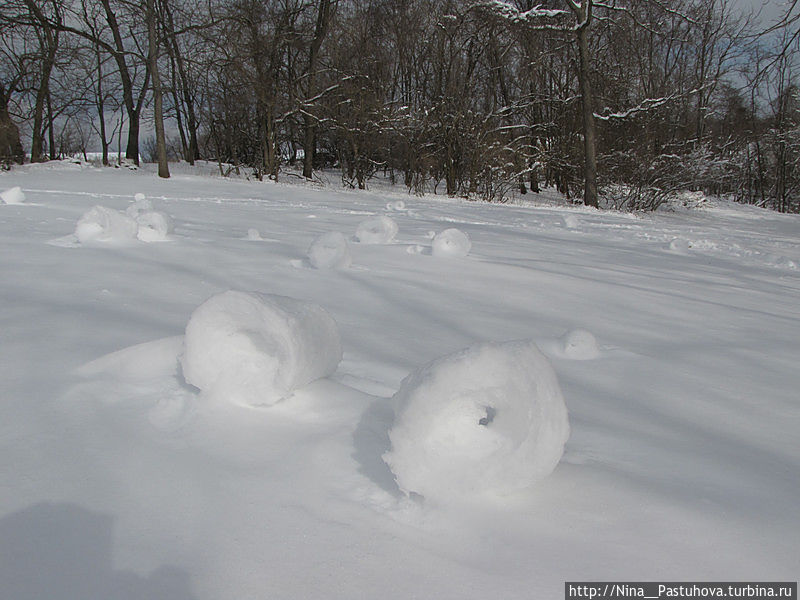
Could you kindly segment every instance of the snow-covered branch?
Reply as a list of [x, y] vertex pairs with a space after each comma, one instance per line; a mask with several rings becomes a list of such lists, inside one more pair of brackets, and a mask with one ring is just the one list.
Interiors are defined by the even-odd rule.
[[528, 28], [564, 31], [569, 28], [548, 22], [563, 19], [569, 15], [567, 10], [542, 8], [540, 4], [526, 11], [521, 11], [509, 3], [502, 0], [483, 0], [474, 4], [473, 8], [483, 10], [512, 24], [523, 25]]
[[646, 112], [663, 106], [678, 99], [687, 97], [698, 93], [709, 86], [705, 86], [680, 94], [675, 94], [668, 96], [657, 98], [648, 98], [643, 100], [637, 105], [626, 110], [618, 112], [602, 114], [594, 113], [594, 118], [605, 121], [619, 120], [628, 118], [642, 112]]

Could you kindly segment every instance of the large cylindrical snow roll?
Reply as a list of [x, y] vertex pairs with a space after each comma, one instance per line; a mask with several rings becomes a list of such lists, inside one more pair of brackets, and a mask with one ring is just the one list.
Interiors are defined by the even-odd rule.
[[83, 214], [77, 223], [75, 230], [75, 236], [80, 243], [84, 243], [97, 241], [102, 242], [122, 242], [135, 239], [138, 231], [138, 226], [135, 220], [125, 214], [113, 209], [98, 205]]
[[194, 311], [187, 325], [181, 364], [185, 380], [215, 401], [226, 401], [249, 406], [271, 405], [291, 395], [294, 390], [334, 372], [342, 358], [342, 349], [337, 326], [333, 318], [321, 307], [315, 304], [283, 296], [235, 291], [228, 291], [212, 297]]
[[389, 433], [391, 448], [384, 456], [400, 488], [407, 493], [414, 492], [436, 500], [488, 494], [505, 495], [528, 487], [550, 474], [561, 458], [569, 433], [567, 411], [556, 376], [548, 360], [530, 340], [479, 344], [439, 359], [406, 376], [394, 398], [396, 405], [395, 423]]

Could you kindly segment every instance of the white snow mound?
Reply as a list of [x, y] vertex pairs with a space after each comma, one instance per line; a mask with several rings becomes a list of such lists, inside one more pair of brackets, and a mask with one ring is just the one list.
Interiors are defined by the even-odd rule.
[[321, 269], [343, 269], [349, 267], [352, 263], [352, 259], [348, 243], [344, 235], [340, 232], [330, 232], [320, 236], [314, 240], [307, 251], [307, 255], [310, 263], [314, 268]]
[[598, 357], [600, 353], [595, 336], [590, 332], [584, 329], [575, 329], [565, 333], [560, 339], [560, 349], [564, 357], [576, 360], [590, 360]]
[[0, 203], [9, 205], [16, 204], [23, 204], [25, 201], [25, 195], [20, 186], [16, 186], [1, 192], [0, 193]]
[[249, 228], [245, 239], [252, 241], [259, 241], [263, 240], [263, 239], [258, 229], [254, 228]]
[[78, 220], [75, 230], [75, 235], [79, 243], [96, 242], [124, 242], [136, 239], [138, 231], [138, 224], [133, 218], [119, 211], [106, 207], [97, 205], [90, 209]]
[[565, 227], [569, 229], [575, 229], [579, 227], [579, 222], [578, 218], [574, 215], [571, 214], [563, 216], [563, 222]]
[[569, 430], [566, 406], [555, 374], [549, 362], [532, 341], [515, 341], [502, 343], [482, 343], [446, 356], [420, 368], [405, 378], [394, 398], [396, 409], [395, 421], [389, 433], [391, 448], [383, 457], [395, 476], [398, 486], [406, 493], [414, 492], [438, 501], [490, 494], [503, 495], [527, 488], [551, 473], [561, 458]]
[[394, 219], [387, 216], [378, 216], [376, 217], [367, 219], [361, 222], [356, 229], [355, 238], [358, 242], [365, 244], [388, 244], [394, 239], [398, 231], [398, 226]]
[[214, 402], [225, 401], [248, 406], [271, 405], [291, 395], [294, 390], [334, 372], [342, 358], [342, 349], [337, 325], [331, 316], [321, 307], [315, 304], [283, 296], [235, 291], [228, 291], [212, 297], [194, 311], [186, 327], [183, 353], [180, 360], [185, 381], [198, 388]]
[[173, 231], [173, 223], [170, 217], [165, 213], [158, 211], [148, 211], [139, 213], [136, 217], [138, 228], [137, 236], [139, 240], [146, 242], [151, 242], [164, 241], [168, 239], [168, 235]]
[[432, 254], [436, 257], [462, 257], [467, 255], [471, 248], [471, 243], [467, 235], [459, 229], [451, 228], [438, 233], [433, 239], [432, 244]]

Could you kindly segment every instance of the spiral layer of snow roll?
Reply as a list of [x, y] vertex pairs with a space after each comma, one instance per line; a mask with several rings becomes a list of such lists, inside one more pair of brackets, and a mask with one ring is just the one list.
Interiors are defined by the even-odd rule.
[[256, 406], [271, 405], [291, 395], [293, 391], [315, 380], [333, 374], [342, 358], [342, 349], [337, 325], [332, 317], [319, 305], [288, 297], [250, 292], [228, 291], [212, 297], [194, 311], [186, 327], [183, 353], [180, 360], [185, 380], [215, 401], [226, 401], [241, 405]]
[[363, 221], [357, 226], [355, 237], [357, 241], [364, 244], [388, 244], [394, 239], [398, 231], [398, 226], [394, 219], [387, 216], [377, 216]]
[[16, 186], [0, 192], [0, 204], [5, 204], [9, 205], [16, 204], [23, 204], [25, 201], [25, 195], [20, 186]]
[[550, 474], [560, 460], [569, 431], [566, 406], [555, 374], [549, 362], [532, 341], [476, 344], [427, 364], [406, 377], [394, 398], [396, 409], [395, 421], [389, 433], [391, 448], [384, 456], [401, 490], [436, 500], [486, 495], [504, 495], [529, 487]]
[[347, 240], [341, 232], [333, 231], [322, 235], [315, 239], [310, 246], [307, 252], [308, 259], [312, 267], [319, 269], [343, 269], [349, 267], [352, 263], [352, 258]]
[[459, 229], [453, 228], [449, 228], [435, 235], [432, 242], [432, 255], [436, 257], [463, 257], [467, 255], [471, 249], [471, 243], [467, 235]]

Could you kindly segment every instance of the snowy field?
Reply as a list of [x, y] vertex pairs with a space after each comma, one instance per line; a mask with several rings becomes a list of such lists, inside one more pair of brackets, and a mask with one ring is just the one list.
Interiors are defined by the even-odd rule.
[[[0, 173], [0, 191], [10, 190], [0, 211], [0, 596], [9, 600], [258, 599], [558, 599], [565, 580], [796, 580], [800, 569], [800, 218], [711, 200], [700, 208], [636, 216], [565, 206], [553, 197], [536, 205], [490, 205], [376, 188], [368, 192], [181, 174], [162, 182], [152, 172], [93, 168], [58, 163]], [[536, 395], [551, 442], [529, 446], [536, 427], [524, 403]], [[560, 393], [569, 415], [569, 439], [560, 455], [566, 429]], [[269, 362], [273, 346], [288, 358]]]

